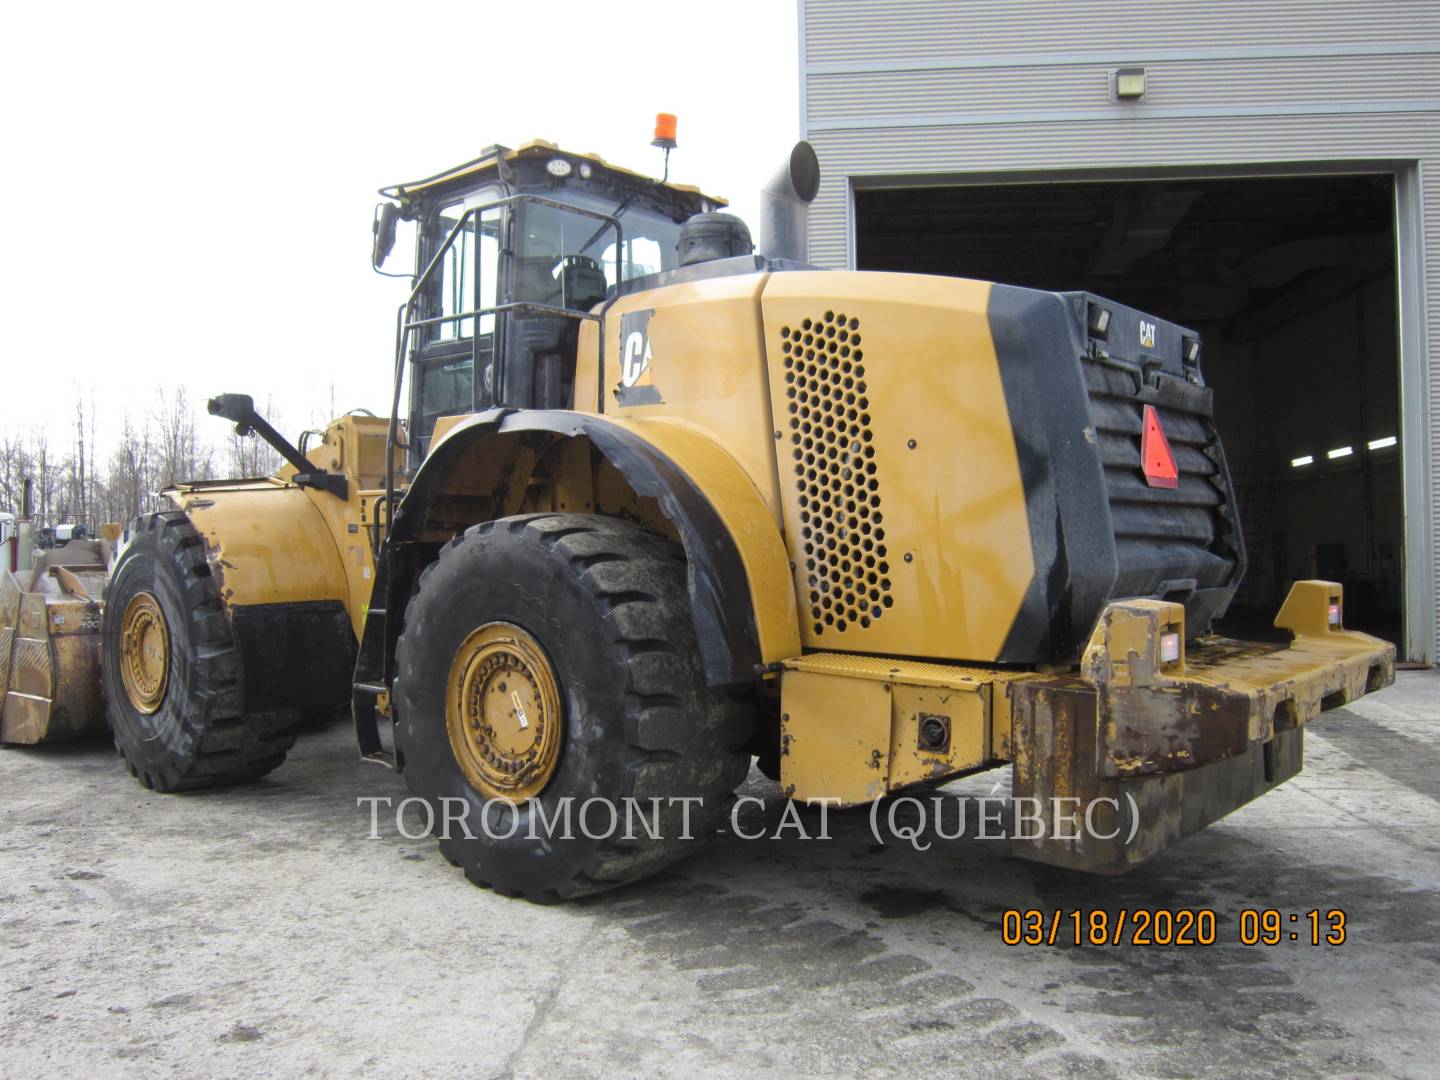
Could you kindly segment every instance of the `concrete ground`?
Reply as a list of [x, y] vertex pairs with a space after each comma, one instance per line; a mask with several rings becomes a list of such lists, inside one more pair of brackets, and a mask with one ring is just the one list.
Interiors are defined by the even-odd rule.
[[[1098, 879], [1010, 860], [999, 843], [972, 838], [939, 842], [927, 853], [873, 840], [865, 813], [831, 816], [831, 840], [742, 841], [731, 835], [657, 879], [579, 904], [541, 908], [474, 889], [424, 840], [406, 840], [384, 819], [376, 840], [356, 796], [405, 796], [400, 778], [358, 761], [344, 724], [307, 736], [272, 778], [246, 788], [189, 796], [156, 796], [137, 787], [104, 745], [0, 752], [0, 1074], [6, 1075], [739, 1076], [761, 1069], [783, 1075], [1436, 1076], [1440, 1065], [1440, 674], [1404, 673], [1394, 688], [1316, 721], [1307, 739], [1305, 772], [1282, 788], [1120, 880]], [[1003, 909], [1216, 907], [1221, 943], [1207, 948], [1007, 946], [1000, 941]], [[1245, 907], [1345, 909], [1349, 939], [1342, 946], [1240, 946], [1235, 913]], [[753, 774], [748, 791], [771, 799], [740, 818], [746, 830], [780, 821], [777, 788]], [[947, 793], [987, 793], [995, 775], [949, 787]]]

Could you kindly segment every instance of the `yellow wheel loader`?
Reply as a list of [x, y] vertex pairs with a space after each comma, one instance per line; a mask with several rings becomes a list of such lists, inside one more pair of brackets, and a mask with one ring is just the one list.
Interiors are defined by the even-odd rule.
[[[173, 790], [258, 777], [282, 761], [305, 711], [351, 703], [362, 756], [395, 767], [434, 811], [441, 851], [476, 883], [541, 901], [587, 894], [654, 873], [712, 834], [754, 757], [792, 799], [850, 806], [1006, 763], [1042, 825], [1013, 840], [1018, 855], [1088, 871], [1119, 873], [1296, 774], [1308, 720], [1393, 681], [1393, 647], [1345, 628], [1338, 584], [1298, 582], [1275, 620], [1286, 641], [1246, 644], [1212, 635], [1246, 568], [1239, 518], [1194, 332], [1098, 297], [931, 276], [822, 270], [803, 263], [806, 208], [820, 181], [813, 151], [803, 142], [764, 193], [762, 255], [719, 200], [538, 141], [383, 191], [374, 227], [376, 269], [385, 264], [401, 219], [416, 227], [410, 295], [397, 314], [394, 396], [388, 419], [345, 416], [301, 454], [233, 394], [213, 399], [210, 411], [270, 440], [289, 461], [273, 478], [181, 485], [167, 492], [172, 508], [129, 524], [105, 593], [104, 686], [110, 723], [124, 760], [148, 787]], [[637, 803], [650, 814], [643, 829], [605, 829], [606, 817]], [[1098, 806], [1129, 815], [1127, 827], [1077, 828]]]

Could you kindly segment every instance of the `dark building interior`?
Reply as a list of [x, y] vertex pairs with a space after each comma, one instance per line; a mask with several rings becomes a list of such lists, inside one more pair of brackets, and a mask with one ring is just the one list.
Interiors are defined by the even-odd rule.
[[1404, 557], [1399, 432], [1400, 415], [1393, 178], [1388, 175], [1335, 176], [926, 187], [855, 191], [857, 268], [947, 274], [1055, 290], [1088, 290], [1199, 330], [1204, 344], [1202, 370], [1216, 394], [1217, 419], [1237, 488], [1251, 568], [1222, 631], [1251, 633], [1267, 624], [1293, 580], [1318, 576], [1346, 583], [1346, 623], [1399, 641]]

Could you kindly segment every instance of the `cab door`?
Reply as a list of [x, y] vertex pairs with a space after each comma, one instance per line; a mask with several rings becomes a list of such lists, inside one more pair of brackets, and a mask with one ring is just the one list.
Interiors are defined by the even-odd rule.
[[501, 258], [509, 215], [503, 206], [472, 213], [448, 248], [444, 243], [468, 209], [492, 203], [503, 196], [498, 189], [486, 189], [436, 209], [421, 225], [422, 267], [444, 248], [421, 305], [422, 318], [436, 321], [417, 329], [412, 349], [411, 409], [412, 469], [427, 455], [435, 423], [440, 417], [468, 413], [492, 407], [497, 315], [471, 313], [498, 307]]

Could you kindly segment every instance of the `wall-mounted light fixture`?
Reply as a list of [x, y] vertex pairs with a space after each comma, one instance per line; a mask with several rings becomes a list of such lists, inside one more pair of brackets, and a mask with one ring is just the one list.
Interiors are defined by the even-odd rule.
[[1144, 97], [1146, 90], [1146, 70], [1142, 67], [1126, 67], [1117, 69], [1112, 72], [1112, 95], [1115, 100], [1137, 100]]

